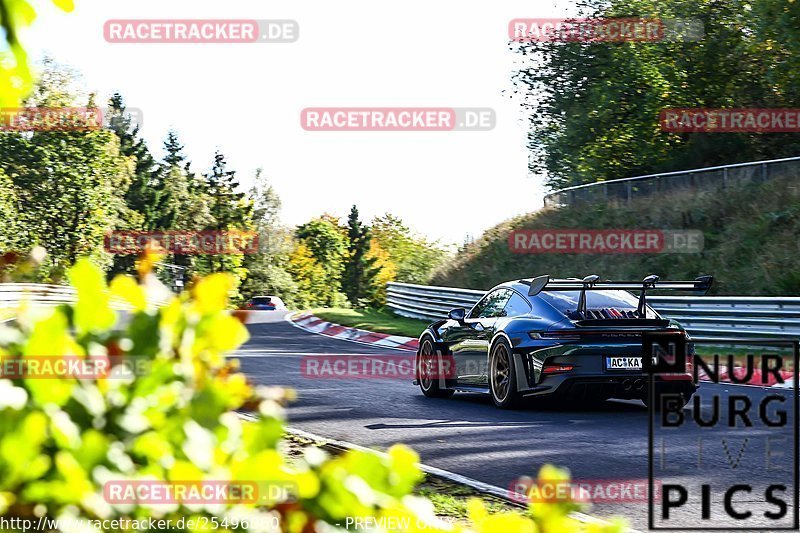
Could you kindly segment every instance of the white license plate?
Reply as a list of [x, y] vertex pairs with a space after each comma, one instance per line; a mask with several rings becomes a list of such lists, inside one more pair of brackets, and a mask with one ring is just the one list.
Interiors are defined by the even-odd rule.
[[642, 357], [627, 357], [615, 356], [613, 357], [606, 357], [606, 366], [607, 370], [642, 370]]

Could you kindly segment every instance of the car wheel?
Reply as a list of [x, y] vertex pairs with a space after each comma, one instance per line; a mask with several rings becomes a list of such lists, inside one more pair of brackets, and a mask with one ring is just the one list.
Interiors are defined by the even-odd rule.
[[418, 358], [418, 375], [419, 385], [422, 392], [426, 397], [439, 398], [448, 398], [455, 394], [453, 390], [441, 388], [439, 382], [439, 374], [436, 370], [438, 366], [438, 358], [432, 341], [429, 337], [425, 337], [421, 343]]
[[516, 382], [516, 372], [513, 355], [509, 344], [505, 339], [501, 338], [492, 348], [489, 358], [489, 386], [492, 399], [495, 405], [500, 408], [508, 409], [516, 407], [519, 401]]

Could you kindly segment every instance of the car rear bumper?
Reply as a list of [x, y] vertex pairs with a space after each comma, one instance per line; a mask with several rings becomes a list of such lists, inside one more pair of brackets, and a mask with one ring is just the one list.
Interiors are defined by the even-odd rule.
[[[521, 393], [524, 397], [545, 396], [561, 396], [575, 400], [588, 399], [606, 399], [610, 398], [627, 399], [641, 399], [648, 396], [651, 379], [650, 375], [640, 374], [629, 374], [627, 375], [559, 375], [547, 376], [537, 386]], [[666, 380], [658, 376], [653, 377], [658, 393], [681, 393], [688, 396], [694, 393], [698, 388], [687, 374], [684, 379], [670, 379]]]

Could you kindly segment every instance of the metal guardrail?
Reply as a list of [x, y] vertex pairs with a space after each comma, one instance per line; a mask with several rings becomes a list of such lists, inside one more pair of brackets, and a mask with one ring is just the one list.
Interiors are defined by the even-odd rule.
[[592, 183], [559, 189], [544, 196], [544, 205], [557, 207], [570, 205], [582, 202], [619, 201], [629, 203], [634, 197], [658, 194], [677, 189], [686, 188], [698, 190], [703, 189], [707, 190], [750, 183], [758, 183], [779, 177], [800, 175], [800, 157], [787, 158], [743, 163], [645, 175]]
[[[721, 338], [725, 337], [746, 338], [764, 337], [800, 339], [800, 297], [762, 297], [648, 296], [648, 303], [662, 315], [680, 322], [692, 336], [708, 338]], [[486, 292], [466, 289], [389, 282], [387, 286], [387, 304], [397, 315], [428, 320], [434, 320], [446, 317], [449, 310], [455, 307], [472, 307]]]
[[[66, 303], [75, 303], [77, 299], [77, 294], [74, 288], [69, 286], [28, 283], [0, 283], [0, 310], [16, 308], [22, 301], [28, 301], [36, 305], [45, 306], [54, 306]], [[111, 307], [118, 310], [129, 310], [130, 306], [123, 300], [111, 297]], [[149, 303], [157, 306], [166, 302], [150, 301]]]
[[67, 286], [27, 283], [2, 283], [0, 286], [0, 308], [8, 308], [15, 307], [21, 302], [26, 300], [38, 302], [47, 305], [56, 305], [64, 303], [73, 303], [76, 298], [76, 292], [74, 288]]

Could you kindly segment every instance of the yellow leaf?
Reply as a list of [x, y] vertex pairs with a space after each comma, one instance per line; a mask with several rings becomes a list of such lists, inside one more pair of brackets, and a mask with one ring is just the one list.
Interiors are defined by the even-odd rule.
[[196, 304], [201, 314], [208, 314], [224, 310], [226, 308], [228, 300], [228, 293], [233, 289], [234, 285], [233, 278], [228, 274], [220, 273], [216, 273], [206, 277], [196, 284], [193, 291]]
[[131, 277], [119, 275], [114, 278], [110, 286], [110, 291], [112, 296], [119, 297], [132, 306], [135, 311], [140, 311], [146, 309], [146, 297], [144, 289]]
[[249, 338], [249, 334], [245, 326], [237, 319], [231, 315], [227, 314], [216, 316], [209, 325], [207, 332], [201, 340], [207, 342], [210, 347], [219, 352], [226, 352], [234, 350], [243, 344]]
[[75, 265], [69, 270], [68, 275], [71, 285], [77, 290], [78, 300], [75, 306], [75, 325], [79, 333], [90, 331], [104, 331], [110, 329], [116, 321], [116, 314], [110, 307], [110, 300], [104, 276], [100, 268], [92, 264], [89, 260], [84, 258], [77, 261]]
[[53, 0], [53, 3], [58, 7], [64, 11], [69, 12], [74, 11], [74, 4], [73, 0]]

